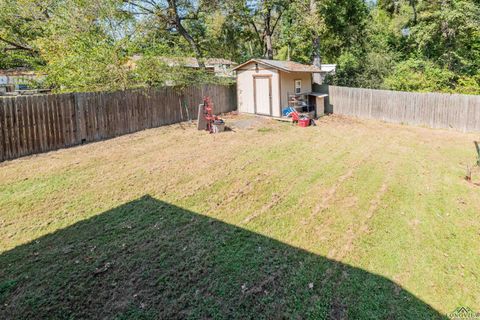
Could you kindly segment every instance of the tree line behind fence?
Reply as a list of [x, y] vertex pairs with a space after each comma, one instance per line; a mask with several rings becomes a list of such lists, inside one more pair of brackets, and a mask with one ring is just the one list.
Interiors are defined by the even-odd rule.
[[382, 120], [388, 122], [399, 123], [436, 128], [450, 128], [464, 132], [475, 131], [480, 131], [480, 96], [470, 95], [435, 93], [421, 93], [366, 89], [332, 86], [316, 86], [315, 91], [329, 94], [326, 105], [326, 111], [330, 113]]
[[113, 92], [81, 93], [10, 97], [0, 98], [0, 161], [17, 158], [23, 156], [110, 138], [129, 133], [197, 118], [198, 114], [198, 106], [203, 100], [203, 96], [211, 96], [217, 114], [236, 110], [236, 86], [205, 85], [181, 90], [173, 87], [154, 88]]

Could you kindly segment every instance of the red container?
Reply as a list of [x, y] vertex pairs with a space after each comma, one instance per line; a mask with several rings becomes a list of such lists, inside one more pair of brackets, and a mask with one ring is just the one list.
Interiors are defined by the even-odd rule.
[[302, 127], [306, 127], [310, 126], [310, 119], [299, 119], [298, 122], [299, 126]]

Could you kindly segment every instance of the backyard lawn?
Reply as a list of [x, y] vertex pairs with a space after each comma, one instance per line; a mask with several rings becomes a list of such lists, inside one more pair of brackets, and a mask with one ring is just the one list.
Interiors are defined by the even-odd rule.
[[[479, 135], [398, 125], [333, 116], [323, 118], [317, 127], [301, 128], [273, 120], [231, 115], [227, 121], [234, 129], [216, 136], [197, 131], [193, 124], [184, 123], [145, 131], [111, 140], [20, 159], [0, 164], [0, 319], [82, 319], [86, 318], [119, 319], [213, 318], [376, 319], [443, 319], [457, 307], [467, 306], [480, 313], [480, 186], [465, 181], [466, 166], [474, 164], [476, 159], [473, 142]], [[473, 182], [480, 182], [480, 174], [476, 170]]]

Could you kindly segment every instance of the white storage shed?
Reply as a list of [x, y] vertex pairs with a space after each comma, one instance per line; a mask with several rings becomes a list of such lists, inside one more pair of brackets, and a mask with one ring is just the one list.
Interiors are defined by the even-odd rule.
[[281, 117], [282, 113], [282, 109], [288, 107], [289, 101], [289, 95], [295, 94], [308, 93], [312, 92], [312, 73], [322, 73], [320, 69], [312, 65], [306, 65], [290, 61], [284, 61], [260, 59], [252, 59], [234, 68], [237, 74], [237, 103], [239, 112], [249, 113], [277, 117]]

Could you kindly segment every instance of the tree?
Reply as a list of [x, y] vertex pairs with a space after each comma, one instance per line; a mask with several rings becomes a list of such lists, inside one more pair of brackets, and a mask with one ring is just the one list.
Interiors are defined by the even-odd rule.
[[[300, 41], [309, 41], [308, 50], [312, 51], [308, 53], [309, 58], [308, 62], [320, 68], [322, 59], [321, 54], [321, 38], [326, 29], [325, 28], [325, 20], [319, 5], [324, 3], [320, 0], [296, 0], [290, 5], [289, 14], [290, 19], [288, 23], [285, 27], [291, 29], [289, 33], [285, 28], [283, 31], [288, 33], [290, 37], [296, 37], [299, 35], [303, 35], [303, 39]], [[295, 45], [299, 45], [298, 40]]]
[[[312, 46], [313, 50], [312, 55], [312, 64], [317, 67], [321, 69], [321, 64], [320, 41], [320, 37], [317, 26], [324, 23], [318, 13], [317, 0], [310, 0], [309, 7], [310, 18], [315, 20], [310, 22], [310, 26], [312, 30]], [[316, 21], [316, 26], [315, 24]]]
[[1, 56], [0, 67], [5, 68], [15, 67], [19, 66], [24, 67], [32, 67], [42, 63], [35, 41], [44, 35], [51, 16], [51, 12], [55, 7], [55, 0], [38, 1], [28, 0], [4, 0], [0, 2], [0, 44]]
[[281, 20], [284, 13], [289, 7], [293, 0], [253, 0], [249, 1], [241, 0], [234, 0], [229, 2], [230, 14], [238, 18], [244, 25], [244, 27], [251, 27], [255, 34], [258, 42], [262, 48], [262, 56], [268, 59], [274, 59], [274, 34]]
[[[160, 56], [196, 57], [202, 67], [204, 57], [226, 58], [240, 62], [255, 57], [286, 59], [320, 66], [322, 62], [338, 64], [337, 75], [328, 81], [339, 85], [406, 90], [429, 90], [472, 93], [480, 92], [480, 3], [475, 0], [276, 0], [16, 0], [1, 0], [0, 5], [0, 68], [25, 67], [35, 68], [47, 74], [47, 83], [57, 90], [107, 90], [148, 85], [183, 84], [213, 81], [205, 73], [166, 66], [156, 59]], [[126, 67], [134, 54], [144, 57], [135, 71]]]
[[6, 46], [6, 51], [24, 51], [32, 54], [37, 52], [33, 41], [44, 34], [46, 24], [50, 19], [51, 11], [55, 6], [55, 1], [51, 0], [44, 1], [22, 0], [5, 0], [0, 3], [0, 41]]
[[133, 15], [140, 16], [144, 19], [149, 19], [156, 23], [157, 28], [163, 29], [172, 32], [178, 32], [189, 44], [199, 64], [203, 69], [205, 67], [203, 59], [203, 51], [198, 42], [192, 35], [185, 25], [185, 21], [196, 21], [200, 19], [202, 15], [207, 13], [210, 9], [215, 8], [215, 1], [211, 0], [158, 0], [125, 0], [125, 5], [122, 9], [127, 11]]
[[454, 82], [455, 74], [447, 69], [443, 69], [437, 66], [432, 62], [415, 59], [409, 59], [409, 60], [401, 62], [396, 65], [393, 73], [384, 80], [388, 88], [396, 90], [406, 91], [429, 92], [442, 91], [449, 92], [454, 89]]
[[412, 8], [413, 14], [413, 25], [416, 25], [417, 23], [417, 19], [418, 15], [417, 10], [418, 0], [409, 0], [409, 3]]
[[87, 1], [65, 0], [57, 3], [55, 10], [51, 11], [49, 20], [46, 24], [42, 36], [36, 39], [34, 43], [45, 65], [38, 67], [39, 71], [46, 74], [45, 84], [58, 91], [87, 91], [124, 89], [129, 86], [128, 71], [125, 65], [129, 57], [126, 50], [125, 39], [116, 34], [121, 34], [128, 38], [127, 31], [120, 32], [123, 27], [121, 23], [123, 17], [117, 16], [116, 3], [107, 1], [95, 2]]
[[378, 5], [379, 8], [387, 12], [392, 16], [402, 14], [402, 9], [408, 6], [411, 8], [411, 21], [414, 26], [417, 22], [417, 7], [420, 0], [379, 0]]
[[476, 73], [480, 70], [480, 5], [472, 1], [450, 0], [443, 0], [441, 1], [424, 1], [419, 8], [419, 15], [417, 25], [411, 28], [411, 34], [409, 43], [417, 52], [421, 54], [422, 58], [437, 61], [442, 67], [444, 66], [454, 72], [472, 75]]
[[[396, 1], [399, 5], [399, 10], [392, 12], [385, 9], [385, 3], [390, 1], [381, 1], [376, 12], [388, 12], [391, 21], [385, 20], [382, 28], [377, 28], [375, 33], [369, 30], [369, 34], [380, 34], [382, 39], [389, 39], [386, 46], [387, 52], [393, 52], [396, 62], [391, 66], [392, 70], [384, 75], [384, 87], [398, 90], [419, 91], [438, 91], [471, 93], [480, 91], [479, 73], [480, 67], [480, 3], [470, 0], [449, 0], [433, 1], [429, 0], [419, 1], [411, 0], [407, 1]], [[387, 34], [382, 35], [382, 31], [390, 29]], [[375, 50], [380, 46], [376, 45], [370, 49]], [[372, 42], [378, 44], [382, 42]]]

